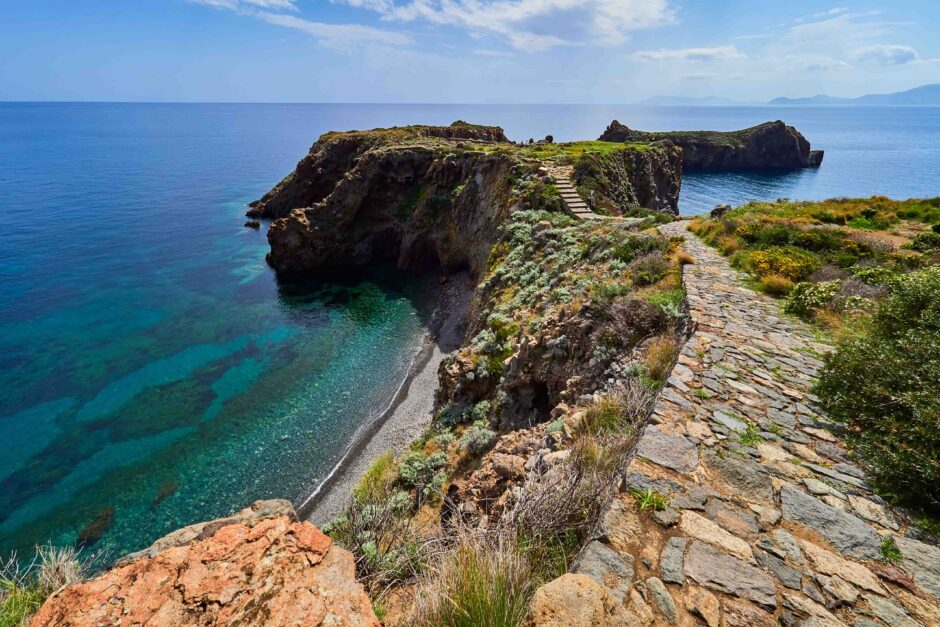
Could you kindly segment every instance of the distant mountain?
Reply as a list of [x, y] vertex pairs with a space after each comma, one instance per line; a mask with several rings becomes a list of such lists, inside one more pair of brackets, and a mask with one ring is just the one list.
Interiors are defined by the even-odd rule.
[[788, 98], [782, 97], [771, 100], [768, 104], [775, 105], [903, 105], [940, 106], [940, 83], [923, 86], [904, 91], [886, 94], [872, 94], [854, 98], [842, 98], [825, 95], [819, 95], [807, 98]]
[[721, 106], [738, 105], [755, 104], [757, 103], [740, 101], [727, 98], [719, 97], [698, 97], [676, 96], [656, 96], [635, 103], [640, 105], [661, 106]]

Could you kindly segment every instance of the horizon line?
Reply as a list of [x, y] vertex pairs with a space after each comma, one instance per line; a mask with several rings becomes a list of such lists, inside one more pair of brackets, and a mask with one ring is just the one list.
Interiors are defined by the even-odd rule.
[[643, 106], [655, 108], [668, 107], [699, 107], [703, 108], [754, 107], [785, 107], [789, 108], [802, 107], [864, 107], [868, 108], [885, 107], [936, 107], [940, 105], [928, 104], [866, 104], [849, 102], [829, 104], [788, 104], [752, 101], [746, 101], [710, 104], [704, 103], [658, 104], [641, 101], [613, 103], [567, 102], [418, 102], [402, 101], [398, 102], [364, 101], [349, 102], [335, 101], [230, 101], [194, 100], [190, 101], [126, 100], [16, 100], [0, 99], [0, 105], [12, 104], [110, 104], [145, 105], [336, 105], [355, 106], [370, 105], [393, 106], [592, 106], [599, 107], [622, 106]]

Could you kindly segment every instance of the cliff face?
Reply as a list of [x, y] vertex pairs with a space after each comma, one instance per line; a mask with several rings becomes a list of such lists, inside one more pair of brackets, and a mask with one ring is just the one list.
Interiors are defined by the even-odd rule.
[[307, 154], [298, 164], [295, 170], [261, 198], [249, 204], [248, 217], [274, 219], [285, 216], [293, 209], [301, 207], [310, 207], [324, 200], [347, 174], [354, 170], [360, 157], [370, 150], [393, 144], [398, 141], [426, 138], [434, 138], [491, 143], [508, 141], [501, 128], [475, 125], [458, 121], [447, 127], [415, 126], [367, 131], [333, 132], [322, 135]]
[[794, 169], [820, 166], [824, 153], [820, 150], [811, 150], [809, 141], [797, 130], [781, 121], [768, 122], [746, 129], [730, 132], [704, 131], [648, 132], [634, 130], [614, 120], [600, 137], [599, 141], [616, 142], [645, 142], [668, 141], [682, 148], [683, 171], [708, 171], [713, 172], [735, 170]]
[[[558, 202], [551, 180], [539, 172], [545, 158], [540, 146], [524, 146], [508, 143], [500, 128], [456, 123], [448, 127], [413, 127], [345, 133], [330, 133], [322, 136], [292, 174], [252, 205], [250, 214], [275, 219], [268, 232], [270, 265], [282, 276], [302, 275], [381, 262], [395, 262], [399, 268], [440, 267], [447, 273], [467, 269], [475, 277], [482, 276], [489, 252], [499, 236], [499, 229], [514, 207], [553, 208]], [[679, 188], [678, 150], [663, 145], [639, 150], [626, 149], [603, 159], [581, 154], [581, 179], [610, 204], [620, 207], [644, 207], [676, 214]], [[570, 158], [561, 147], [557, 156]]]
[[154, 544], [149, 550], [124, 559], [117, 566], [94, 579], [66, 587], [50, 597], [31, 622], [34, 627], [112, 625], [329, 625], [354, 627], [379, 625], [363, 587], [356, 582], [353, 555], [333, 545], [332, 540], [308, 522], [297, 522], [293, 509], [287, 501], [260, 501], [232, 517], [181, 529]]
[[678, 215], [678, 202], [681, 185], [682, 151], [677, 147], [663, 142], [642, 147], [634, 147], [607, 153], [587, 152], [575, 163], [572, 177], [575, 184], [586, 196], [594, 209], [607, 213], [624, 213], [633, 208], [643, 208]]

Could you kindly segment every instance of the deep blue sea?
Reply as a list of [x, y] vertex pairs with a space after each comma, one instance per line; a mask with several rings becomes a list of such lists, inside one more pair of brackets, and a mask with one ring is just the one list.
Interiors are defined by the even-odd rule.
[[264, 262], [265, 233], [243, 228], [245, 206], [289, 172], [321, 132], [416, 123], [447, 124], [457, 119], [503, 126], [512, 140], [554, 136], [557, 141], [596, 138], [613, 118], [641, 130], [702, 129], [730, 130], [778, 118], [796, 126], [827, 155], [821, 169], [782, 174], [686, 175], [681, 198], [682, 213], [698, 213], [720, 202], [881, 194], [899, 198], [940, 195], [940, 108], [708, 108], [603, 106], [22, 104], [0, 103], [0, 488], [0, 554], [40, 542], [67, 544], [83, 540], [88, 550], [116, 557], [182, 525], [223, 515], [261, 498], [306, 496], [335, 463], [357, 428], [381, 412], [418, 349], [434, 299], [435, 277], [381, 272], [351, 274], [341, 283], [280, 286]]

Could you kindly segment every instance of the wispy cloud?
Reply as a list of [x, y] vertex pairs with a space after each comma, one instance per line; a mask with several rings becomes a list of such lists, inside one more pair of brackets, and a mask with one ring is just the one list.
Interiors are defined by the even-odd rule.
[[880, 44], [860, 48], [854, 52], [854, 58], [861, 62], [870, 62], [887, 66], [902, 65], [914, 62], [918, 60], [919, 56], [916, 49], [908, 45], [896, 45]]
[[667, 0], [406, 0], [402, 3], [391, 0], [332, 0], [349, 6], [376, 11], [384, 20], [405, 22], [422, 21], [436, 25], [448, 25], [466, 30], [473, 34], [495, 35], [519, 50], [536, 51], [563, 45], [586, 45], [617, 46], [627, 41], [630, 32], [664, 25], [674, 22], [675, 15]]
[[634, 52], [631, 56], [634, 60], [647, 61], [669, 61], [702, 62], [737, 60], [745, 59], [746, 55], [737, 50], [735, 46], [727, 45], [718, 47], [704, 48], [667, 49], [640, 51]]
[[360, 24], [332, 24], [313, 21], [290, 15], [262, 11], [257, 13], [257, 17], [269, 23], [298, 30], [309, 34], [325, 45], [336, 48], [349, 49], [365, 43], [392, 46], [408, 45], [412, 40], [407, 34], [383, 30]]
[[[335, 49], [350, 50], [365, 44], [385, 46], [402, 46], [411, 43], [411, 38], [406, 34], [381, 29], [359, 24], [335, 24], [309, 20], [290, 14], [276, 11], [298, 12], [295, 0], [188, 0], [191, 2], [252, 16], [270, 24], [295, 29], [311, 35], [322, 45]], [[358, 0], [366, 3], [372, 0]]]

